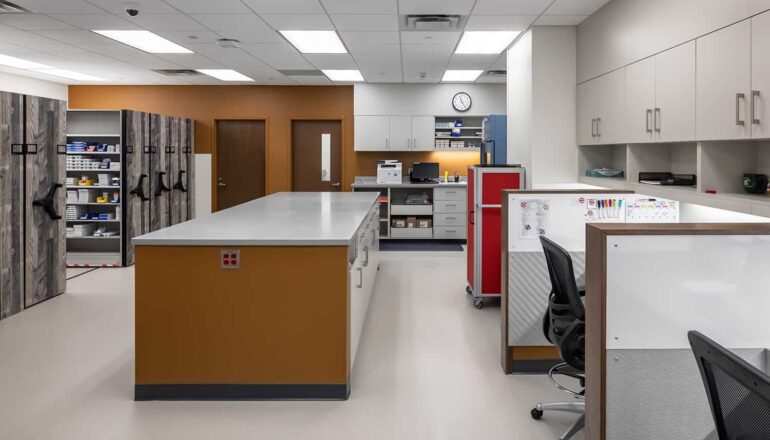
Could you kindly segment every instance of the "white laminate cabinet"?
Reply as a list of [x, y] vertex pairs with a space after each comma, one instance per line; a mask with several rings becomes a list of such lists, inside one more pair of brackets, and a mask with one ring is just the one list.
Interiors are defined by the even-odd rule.
[[696, 70], [697, 74], [696, 87], [696, 135], [699, 140], [717, 140], [746, 139], [750, 137], [749, 107], [751, 79], [751, 20], [746, 20], [702, 37], [697, 40]]
[[596, 84], [592, 81], [588, 81], [577, 86], [577, 99], [578, 103], [577, 118], [577, 131], [578, 143], [581, 145], [589, 145], [595, 143], [595, 105], [594, 101], [595, 95], [594, 90]]
[[580, 145], [599, 144], [612, 144], [620, 141], [623, 137], [625, 106], [625, 67], [579, 85], [578, 90], [578, 137]]
[[434, 150], [435, 144], [435, 117], [431, 116], [411, 116], [411, 136], [412, 140], [411, 149], [415, 151], [430, 151]]
[[389, 140], [388, 151], [410, 151], [412, 143], [412, 116], [389, 116]]
[[754, 139], [770, 138], [770, 11], [752, 18], [752, 84], [750, 96], [750, 113], [748, 122], [751, 126], [751, 134]]
[[635, 143], [652, 142], [655, 138], [655, 132], [653, 127], [656, 97], [656, 65], [655, 58], [651, 57], [627, 66], [625, 82], [626, 97], [625, 104], [625, 124], [622, 142]]
[[390, 132], [390, 118], [387, 116], [355, 116], [354, 139], [354, 151], [388, 151]]
[[691, 141], [695, 139], [696, 75], [696, 55], [695, 42], [690, 42], [664, 52], [655, 57], [655, 107], [653, 111], [652, 127], [656, 141], [668, 142]]

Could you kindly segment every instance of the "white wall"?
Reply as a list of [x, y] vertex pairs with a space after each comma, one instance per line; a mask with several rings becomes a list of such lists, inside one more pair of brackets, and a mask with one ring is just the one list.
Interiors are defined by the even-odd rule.
[[0, 90], [10, 92], [17, 93], [68, 101], [68, 85], [56, 83], [42, 80], [19, 76], [3, 72], [0, 72]]
[[[461, 115], [477, 115], [506, 114], [506, 102], [505, 85], [501, 84], [355, 84], [354, 89], [354, 115], [423, 115], [427, 116], [440, 115], [444, 116]], [[468, 92], [472, 99], [472, 107], [466, 112], [457, 112], [452, 106], [452, 97], [459, 92]]]
[[579, 25], [577, 33], [578, 83], [583, 82], [691, 40], [764, 11], [770, 9], [770, 0], [613, 0]]
[[507, 85], [508, 145], [508, 163], [521, 163], [527, 169], [527, 187], [535, 184], [569, 182], [573, 181], [577, 167], [576, 105], [576, 28], [569, 26], [536, 26], [529, 31], [507, 52], [508, 81]]

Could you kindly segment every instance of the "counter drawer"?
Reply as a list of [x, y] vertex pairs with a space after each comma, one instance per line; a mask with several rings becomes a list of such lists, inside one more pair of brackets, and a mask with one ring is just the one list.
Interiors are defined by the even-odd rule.
[[433, 221], [435, 226], [466, 226], [466, 215], [463, 213], [435, 213]]
[[413, 238], [417, 239], [421, 238], [425, 239], [429, 239], [433, 237], [433, 228], [390, 228], [390, 234], [391, 238], [401, 238], [408, 239]]
[[434, 201], [434, 213], [466, 213], [466, 201], [462, 200], [456, 201]]
[[467, 200], [467, 192], [465, 188], [451, 187], [453, 188], [434, 188], [434, 200], [452, 201], [453, 200]]
[[434, 226], [434, 239], [466, 239], [466, 229], [464, 225], [456, 227], [448, 226]]
[[433, 205], [403, 205], [393, 204], [390, 208], [391, 216], [396, 215], [433, 215]]

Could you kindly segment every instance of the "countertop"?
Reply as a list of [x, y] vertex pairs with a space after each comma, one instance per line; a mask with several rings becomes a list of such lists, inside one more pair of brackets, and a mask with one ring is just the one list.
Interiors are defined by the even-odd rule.
[[[356, 176], [351, 188], [370, 188], [403, 187], [416, 187], [423, 188], [446, 187], [467, 187], [467, 181], [465, 176], [461, 176], [461, 182], [453, 182], [443, 183], [443, 177], [441, 178], [442, 182], [440, 183], [414, 183], [410, 182], [408, 177], [404, 178], [401, 183], [377, 183], [375, 176]], [[450, 179], [454, 177], [451, 175]]]
[[134, 245], [197, 246], [253, 246], [268, 245], [291, 246], [326, 246], [349, 245], [377, 199], [378, 194], [345, 192], [335, 193], [287, 193], [274, 194], [196, 219], [156, 231], [133, 239]]

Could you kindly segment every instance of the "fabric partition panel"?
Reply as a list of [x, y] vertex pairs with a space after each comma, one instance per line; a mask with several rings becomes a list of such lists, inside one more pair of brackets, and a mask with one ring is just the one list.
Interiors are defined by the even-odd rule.
[[22, 301], [24, 252], [22, 251], [23, 235], [23, 155], [14, 152], [20, 152], [23, 147], [23, 96], [19, 94], [0, 92], [0, 320], [21, 311], [23, 307]]

